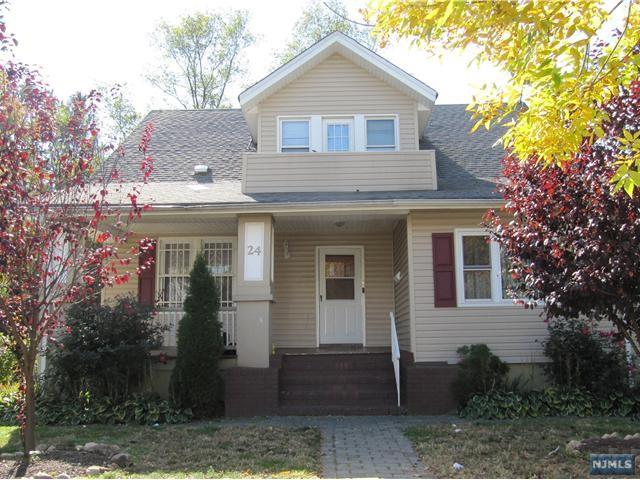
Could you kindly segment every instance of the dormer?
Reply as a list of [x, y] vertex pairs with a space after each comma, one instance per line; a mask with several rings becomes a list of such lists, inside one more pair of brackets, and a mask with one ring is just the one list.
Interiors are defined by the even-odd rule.
[[239, 95], [243, 113], [258, 151], [245, 154], [243, 166], [243, 192], [248, 193], [298, 191], [432, 190], [436, 188], [435, 156], [432, 151], [419, 150], [419, 142], [438, 94], [433, 89], [344, 34], [336, 32], [326, 37]]

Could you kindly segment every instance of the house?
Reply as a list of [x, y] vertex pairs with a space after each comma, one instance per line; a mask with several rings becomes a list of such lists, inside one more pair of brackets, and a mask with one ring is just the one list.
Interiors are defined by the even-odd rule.
[[[225, 362], [227, 415], [290, 413], [383, 413], [397, 408], [396, 380], [392, 360], [392, 329], [396, 331], [400, 352], [400, 402], [411, 413], [443, 413], [455, 408], [448, 387], [456, 372], [457, 349], [464, 344], [485, 343], [518, 372], [544, 361], [539, 341], [547, 331], [538, 313], [515, 305], [504, 293], [508, 281], [497, 244], [491, 244], [480, 226], [485, 210], [502, 205], [495, 191], [503, 151], [494, 145], [501, 133], [494, 130], [469, 134], [472, 124], [464, 105], [436, 105], [436, 91], [345, 35], [334, 32], [239, 95], [241, 109], [190, 111], [151, 111], [141, 124], [152, 122], [156, 128], [150, 147], [156, 168], [140, 199], [154, 205], [136, 226], [136, 235], [153, 237], [157, 243], [155, 269], [131, 283], [104, 290], [104, 302], [124, 293], [138, 293], [141, 301], [158, 305], [158, 321], [169, 326], [163, 348], [171, 356], [192, 261], [197, 252], [204, 252], [220, 285], [221, 317], [227, 349], [233, 353]], [[125, 142], [128, 163], [120, 166], [120, 174], [131, 183], [138, 179], [136, 148], [142, 126]]]

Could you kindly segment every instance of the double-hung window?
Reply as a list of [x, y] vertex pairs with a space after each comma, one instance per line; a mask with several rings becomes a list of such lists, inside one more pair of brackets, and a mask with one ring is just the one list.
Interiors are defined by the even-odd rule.
[[308, 119], [288, 119], [280, 121], [280, 130], [281, 152], [289, 152], [293, 153], [306, 152], [310, 152], [310, 123]]
[[507, 289], [511, 285], [512, 281], [508, 268], [507, 259], [501, 252], [499, 244], [491, 240], [486, 230], [472, 229], [458, 229], [455, 234], [456, 266], [456, 274], [458, 305], [466, 306], [479, 305], [508, 304], [512, 303], [507, 293]]
[[366, 151], [391, 151], [396, 150], [397, 141], [396, 138], [396, 118], [366, 118]]
[[344, 152], [353, 151], [354, 147], [354, 142], [353, 138], [354, 134], [353, 127], [353, 119], [346, 118], [344, 119], [324, 119], [324, 134], [325, 142], [324, 151], [331, 152]]

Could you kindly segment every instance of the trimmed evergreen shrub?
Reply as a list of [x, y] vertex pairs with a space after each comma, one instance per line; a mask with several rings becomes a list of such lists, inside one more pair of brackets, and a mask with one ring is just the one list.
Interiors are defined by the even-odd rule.
[[179, 324], [177, 336], [177, 353], [176, 364], [171, 376], [170, 391], [175, 404], [183, 408], [191, 408], [196, 417], [207, 417], [222, 413], [223, 385], [219, 370], [219, 361], [224, 349], [221, 326], [218, 320], [219, 298], [215, 280], [209, 270], [204, 256], [200, 253], [196, 257], [190, 276], [189, 288], [184, 304], [184, 315]]
[[472, 344], [474, 345], [460, 347], [457, 352], [461, 357], [458, 374], [452, 385], [454, 397], [456, 398], [460, 405], [464, 406], [470, 398], [477, 394], [484, 394], [496, 390], [502, 390], [506, 386], [507, 376], [509, 369], [508, 365], [491, 352], [490, 348], [485, 344]]

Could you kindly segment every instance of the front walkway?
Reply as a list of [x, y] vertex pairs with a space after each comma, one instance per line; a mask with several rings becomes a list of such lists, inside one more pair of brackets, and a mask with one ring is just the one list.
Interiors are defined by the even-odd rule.
[[425, 478], [429, 477], [408, 439], [404, 435], [403, 430], [414, 425], [455, 422], [460, 420], [453, 417], [437, 416], [428, 417], [418, 416], [369, 416], [337, 417], [328, 416], [324, 417], [276, 417], [228, 419], [220, 421], [224, 425], [259, 425], [294, 427], [304, 427], [309, 426], [319, 428], [322, 434], [323, 478]]

